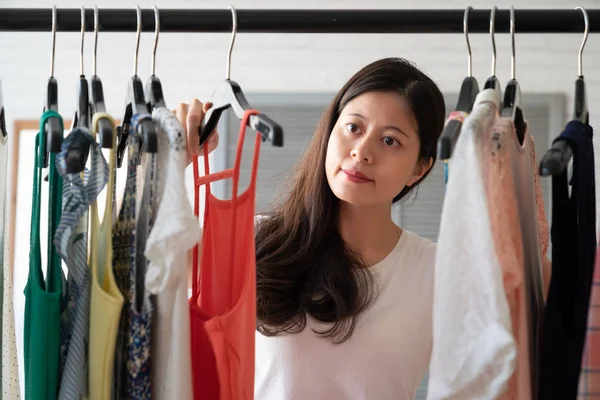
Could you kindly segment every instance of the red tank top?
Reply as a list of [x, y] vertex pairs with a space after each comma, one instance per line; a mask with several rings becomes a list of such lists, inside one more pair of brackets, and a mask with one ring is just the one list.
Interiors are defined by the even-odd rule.
[[[240, 164], [246, 127], [250, 115], [259, 114], [254, 110], [248, 110], [241, 122], [234, 168], [209, 175], [208, 152], [206, 145], [204, 156], [205, 176], [199, 177], [197, 157], [193, 162], [195, 186], [195, 214], [199, 216], [199, 204], [200, 186], [206, 185], [206, 196], [201, 261], [198, 265], [198, 246], [193, 250], [193, 292], [190, 302], [190, 317], [193, 385], [195, 399], [212, 400], [242, 400], [253, 399], [254, 385], [256, 310], [256, 293], [254, 223], [256, 178], [261, 140], [256, 134], [250, 184], [246, 191], [238, 195]], [[211, 195], [209, 182], [233, 177], [232, 199], [222, 200]], [[197, 270], [200, 264], [200, 277]]]

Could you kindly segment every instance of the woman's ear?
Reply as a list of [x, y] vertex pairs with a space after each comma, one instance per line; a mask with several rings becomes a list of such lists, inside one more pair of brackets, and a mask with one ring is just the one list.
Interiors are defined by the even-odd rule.
[[413, 176], [412, 177], [407, 184], [407, 186], [411, 186], [421, 179], [429, 170], [432, 167], [433, 163], [433, 158], [430, 157], [428, 161], [424, 162], [420, 161], [418, 162], [417, 163], [413, 172]]

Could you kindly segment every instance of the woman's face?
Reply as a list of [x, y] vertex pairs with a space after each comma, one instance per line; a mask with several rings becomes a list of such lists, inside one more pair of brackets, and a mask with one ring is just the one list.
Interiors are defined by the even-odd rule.
[[420, 179], [431, 166], [432, 160], [425, 164], [419, 161], [420, 142], [413, 115], [402, 97], [392, 92], [369, 92], [352, 99], [342, 111], [332, 131], [328, 143], [325, 166], [327, 179], [332, 192], [341, 200], [357, 206], [372, 206], [391, 203], [394, 197], [398, 195], [405, 186], [410, 186]]

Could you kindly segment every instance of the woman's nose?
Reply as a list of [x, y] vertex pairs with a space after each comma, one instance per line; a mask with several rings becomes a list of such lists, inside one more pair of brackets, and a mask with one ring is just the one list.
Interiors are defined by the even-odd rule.
[[356, 142], [351, 151], [351, 157], [357, 161], [362, 162], [371, 163], [373, 160], [373, 153], [371, 149], [370, 142], [367, 137], [363, 137], [362, 140]]

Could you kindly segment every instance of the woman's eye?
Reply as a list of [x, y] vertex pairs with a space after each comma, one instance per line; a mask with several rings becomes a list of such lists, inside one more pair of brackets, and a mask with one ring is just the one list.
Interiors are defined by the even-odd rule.
[[385, 137], [384, 136], [383, 140], [386, 145], [391, 146], [398, 144], [400, 143], [394, 138], [389, 136]]
[[350, 123], [346, 125], [346, 130], [350, 133], [354, 134], [359, 132], [360, 130], [357, 124]]

